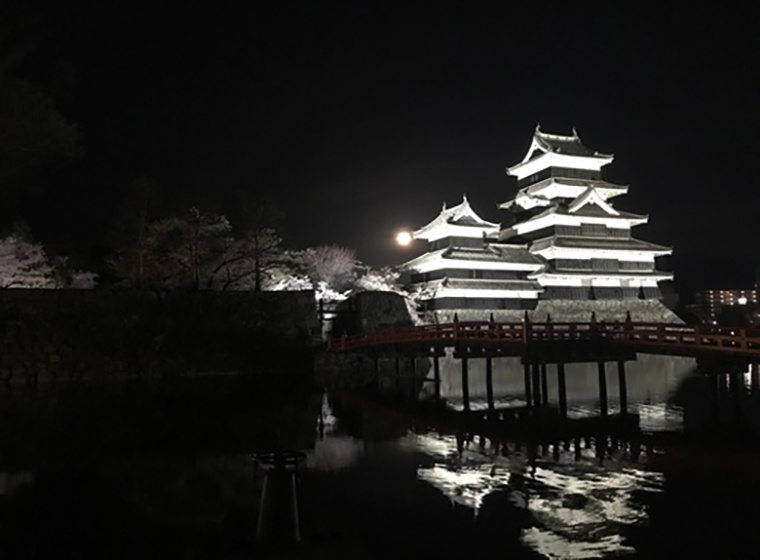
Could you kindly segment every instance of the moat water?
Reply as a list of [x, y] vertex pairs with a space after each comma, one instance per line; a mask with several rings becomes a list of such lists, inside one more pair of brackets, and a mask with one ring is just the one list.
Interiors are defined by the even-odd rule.
[[[285, 424], [303, 424], [311, 435], [300, 441], [308, 458], [297, 474], [302, 543], [292, 548], [261, 550], [254, 538], [263, 473], [248, 453], [153, 454], [65, 469], [17, 469], [0, 474], [0, 551], [5, 558], [249, 558], [257, 556], [307, 558], [678, 558], [757, 558], [754, 525], [760, 513], [760, 456], [757, 443], [760, 396], [753, 394], [750, 372], [731, 375], [732, 388], [720, 371], [700, 371], [692, 359], [644, 355], [627, 365], [629, 411], [638, 414], [642, 431], [689, 435], [688, 444], [656, 447], [633, 456], [628, 448], [608, 448], [600, 454], [594, 445], [534, 447], [508, 444], [505, 448], [487, 440], [460, 441], [455, 436], [430, 430], [414, 430], [383, 408], [349, 404], [325, 394], [315, 396], [308, 409], [292, 410]], [[598, 414], [598, 381], [596, 364], [567, 365], [568, 415], [574, 418]], [[498, 408], [524, 405], [522, 366], [507, 360], [494, 366], [494, 394]], [[461, 377], [457, 367], [443, 367], [441, 391], [453, 409], [461, 409]], [[471, 409], [485, 408], [485, 376], [474, 365], [470, 373]], [[618, 407], [617, 372], [609, 368], [608, 389], [611, 413]], [[557, 392], [551, 367], [547, 378], [550, 405], [557, 402]]]

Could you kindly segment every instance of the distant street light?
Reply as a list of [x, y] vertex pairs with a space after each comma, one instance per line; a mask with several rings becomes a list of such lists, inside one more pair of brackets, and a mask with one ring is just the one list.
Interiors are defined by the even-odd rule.
[[406, 231], [400, 231], [396, 237], [396, 241], [399, 245], [403, 246], [407, 246], [413, 241], [413, 237], [410, 232]]

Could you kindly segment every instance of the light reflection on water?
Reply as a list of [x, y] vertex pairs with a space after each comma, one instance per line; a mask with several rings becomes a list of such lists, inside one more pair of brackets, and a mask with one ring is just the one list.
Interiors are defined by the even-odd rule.
[[663, 481], [662, 475], [613, 456], [601, 467], [597, 465], [595, 453], [589, 449], [584, 450], [579, 461], [575, 460], [573, 452], [561, 451], [557, 460], [539, 458], [532, 469], [524, 453], [511, 453], [507, 458], [494, 451], [471, 444], [459, 456], [455, 437], [436, 434], [410, 435], [398, 442], [403, 446], [426, 450], [435, 460], [434, 466], [418, 468], [418, 476], [437, 488], [455, 502], [477, 511], [486, 495], [499, 489], [507, 491], [513, 504], [524, 507], [531, 516], [533, 525], [523, 530], [523, 543], [548, 558], [586, 558], [629, 553], [634, 550], [625, 544], [621, 534], [624, 526], [642, 522], [647, 517], [643, 507], [631, 498], [634, 491], [659, 491]]
[[[416, 476], [438, 490], [454, 504], [470, 508], [476, 518], [486, 496], [496, 492], [504, 492], [513, 506], [526, 512], [531, 523], [522, 530], [522, 544], [547, 558], [587, 558], [622, 555], [634, 551], [624, 540], [625, 528], [646, 522], [645, 506], [633, 498], [634, 492], [660, 492], [663, 481], [662, 474], [648, 470], [641, 464], [626, 459], [622, 452], [610, 451], [601, 467], [594, 448], [583, 448], [577, 459], [573, 449], [566, 451], [562, 448], [554, 458], [546, 449], [531, 461], [525, 449], [507, 445], [506, 457], [503, 450], [486, 441], [481, 446], [478, 441], [465, 443], [460, 455], [456, 436], [432, 432], [421, 434], [411, 432], [390, 444], [400, 451], [412, 454], [422, 452], [431, 460], [417, 467]], [[338, 419], [309, 458], [309, 469], [345, 469], [354, 466], [358, 460], [372, 461], [371, 450], [366, 450], [362, 442], [341, 433]], [[324, 449], [332, 449], [329, 461]]]
[[[454, 504], [471, 509], [477, 519], [487, 496], [501, 494], [529, 520], [521, 531], [521, 545], [546, 558], [585, 558], [625, 556], [635, 552], [626, 538], [627, 530], [647, 523], [646, 506], [635, 495], [662, 492], [664, 476], [647, 468], [644, 460], [632, 460], [621, 450], [607, 450], [601, 462], [594, 447], [546, 449], [531, 451], [508, 444], [506, 449], [492, 443], [475, 441], [463, 444], [454, 435], [409, 432], [388, 443], [402, 453], [421, 454], [428, 458], [416, 467], [416, 477], [439, 491]], [[696, 368], [693, 359], [646, 356], [636, 362], [627, 362], [628, 410], [639, 415], [641, 429], [645, 431], [680, 430], [683, 426], [683, 406], [671, 402], [678, 385]], [[348, 437], [341, 429], [340, 413], [336, 419], [327, 401], [323, 407], [324, 437], [310, 456], [309, 464], [312, 469], [351, 468], [361, 461], [372, 462], [372, 449], [359, 440]], [[567, 371], [568, 415], [571, 419], [599, 415], [597, 364], [570, 364]], [[494, 395], [497, 408], [524, 406], [522, 368], [502, 364], [501, 374], [494, 370]], [[442, 369], [442, 388], [450, 408], [461, 409], [461, 378], [458, 368]], [[484, 378], [480, 380], [477, 367], [471, 366], [470, 377], [471, 410], [486, 409]], [[608, 367], [607, 380], [610, 413], [619, 412], [617, 372]], [[558, 398], [555, 376], [549, 375], [549, 404], [556, 404]]]
[[330, 471], [348, 468], [354, 465], [363, 452], [364, 448], [363, 442], [347, 435], [342, 435], [338, 430], [338, 422], [333, 413], [332, 407], [326, 394], [323, 396], [318, 427], [319, 437], [315, 442], [314, 449], [307, 453], [307, 459], [306, 464], [307, 468], [314, 470]]
[[637, 504], [632, 498], [633, 492], [643, 490], [660, 491], [663, 480], [662, 475], [645, 471], [640, 468], [626, 468], [616, 471], [590, 467], [585, 471], [571, 465], [546, 465], [537, 467], [529, 485], [533, 491], [529, 503], [529, 508], [536, 525], [524, 531], [523, 540], [548, 558], [584, 558], [619, 554], [633, 551], [632, 547], [626, 545], [622, 534], [625, 526], [632, 526], [647, 519], [642, 504]]

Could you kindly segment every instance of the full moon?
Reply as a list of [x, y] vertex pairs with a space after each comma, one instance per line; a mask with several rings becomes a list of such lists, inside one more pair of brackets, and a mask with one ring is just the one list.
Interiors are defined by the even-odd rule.
[[403, 246], [407, 246], [412, 242], [413, 238], [410, 232], [406, 231], [403, 231], [398, 233], [396, 237], [396, 241], [399, 245]]

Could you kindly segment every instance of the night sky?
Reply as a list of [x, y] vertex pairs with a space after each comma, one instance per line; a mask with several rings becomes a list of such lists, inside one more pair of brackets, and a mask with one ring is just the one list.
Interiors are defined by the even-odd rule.
[[69, 165], [23, 216], [43, 238], [82, 252], [100, 246], [131, 180], [144, 174], [156, 177], [171, 200], [208, 199], [227, 212], [237, 189], [275, 198], [283, 210], [287, 240], [294, 248], [333, 243], [356, 248], [359, 258], [370, 265], [398, 264], [415, 252], [394, 246], [393, 236], [397, 229], [419, 227], [437, 215], [443, 201], [453, 206], [464, 192], [484, 219], [505, 221], [495, 204], [514, 195], [515, 183], [503, 170], [524, 157], [537, 121], [546, 132], [569, 133], [574, 125], [588, 147], [617, 155], [607, 172], [609, 180], [630, 185], [630, 194], [615, 200], [617, 208], [650, 215], [650, 224], [636, 228], [639, 238], [674, 246], [677, 256], [760, 256], [760, 188], [754, 183], [760, 125], [756, 79], [760, 52], [755, 13], [711, 7], [681, 11], [657, 7], [624, 9], [610, 2], [583, 9], [575, 2], [504, 3], [499, 11], [478, 3], [310, 2], [243, 3], [153, 2], [34, 3], [46, 40], [35, 56], [33, 72], [40, 86], [54, 96], [62, 113], [81, 128], [87, 155]]

